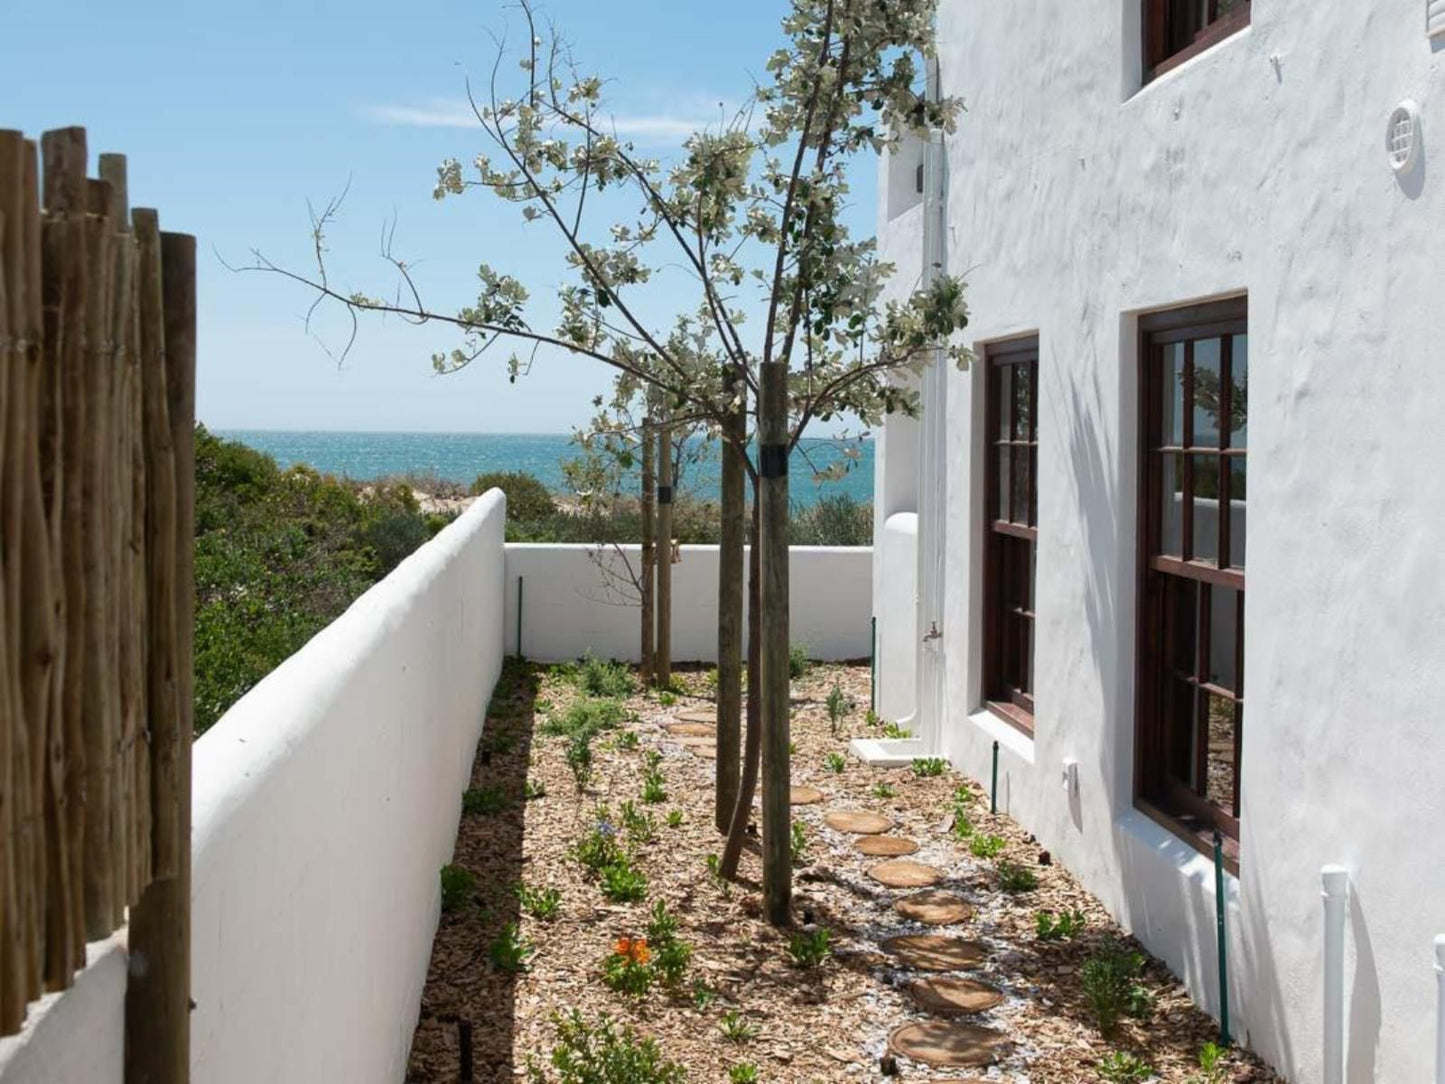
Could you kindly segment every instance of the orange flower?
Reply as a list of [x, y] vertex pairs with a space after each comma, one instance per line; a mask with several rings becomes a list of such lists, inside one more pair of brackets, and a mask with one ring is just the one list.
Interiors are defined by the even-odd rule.
[[624, 937], [617, 940], [614, 947], [616, 955], [623, 957], [638, 965], [646, 965], [650, 959], [650, 953], [645, 938], [628, 938]]

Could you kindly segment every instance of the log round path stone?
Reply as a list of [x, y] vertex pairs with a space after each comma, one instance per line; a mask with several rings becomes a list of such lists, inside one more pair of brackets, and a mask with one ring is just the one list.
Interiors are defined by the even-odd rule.
[[904, 965], [924, 971], [956, 971], [976, 966], [985, 959], [986, 949], [978, 943], [961, 938], [938, 934], [897, 935], [884, 941], [881, 947]]
[[944, 891], [932, 890], [919, 893], [896, 900], [893, 906], [896, 912], [904, 918], [927, 925], [937, 926], [950, 925], [966, 921], [973, 915], [973, 907], [959, 896]]
[[701, 758], [714, 761], [718, 758], [715, 744], [710, 743], [704, 746], [692, 746], [687, 748], [687, 751]]
[[826, 814], [824, 818], [825, 824], [836, 831], [855, 834], [880, 834], [887, 831], [893, 827], [893, 821], [879, 814], [866, 811], [848, 810], [835, 810]]
[[869, 877], [889, 888], [924, 888], [938, 883], [942, 878], [942, 872], [934, 867], [907, 859], [900, 859], [877, 864], [868, 870]]
[[690, 708], [677, 712], [675, 716], [677, 720], [687, 723], [709, 724], [716, 725], [716, 709]]
[[716, 738], [716, 726], [709, 724], [690, 722], [678, 722], [665, 725], [668, 733], [680, 737], [697, 737]]
[[803, 785], [793, 785], [790, 791], [790, 800], [792, 805], [811, 805], [821, 803], [824, 799], [824, 794], [815, 788]]
[[895, 857], [909, 855], [918, 851], [919, 845], [916, 841], [903, 837], [883, 835], [873, 835], [860, 838], [856, 843], [856, 850], [865, 855], [876, 857]]
[[702, 736], [682, 736], [677, 739], [679, 744], [686, 748], [695, 749], [716, 748], [716, 741], [715, 737]]
[[888, 1044], [891, 1052], [937, 1067], [959, 1067], [976, 1068], [995, 1062], [1003, 1048], [1003, 1033], [982, 1026], [951, 1020], [930, 1020], [907, 1025], [894, 1031], [889, 1038]]
[[995, 987], [974, 979], [957, 976], [937, 976], [913, 981], [908, 988], [908, 992], [918, 1006], [925, 1011], [945, 1015], [984, 1012], [997, 1006], [1005, 1000], [1003, 993]]

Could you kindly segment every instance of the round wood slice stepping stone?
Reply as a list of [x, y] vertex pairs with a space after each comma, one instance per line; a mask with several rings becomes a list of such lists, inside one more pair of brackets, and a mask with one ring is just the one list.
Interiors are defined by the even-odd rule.
[[936, 868], [908, 859], [899, 859], [878, 864], [868, 869], [868, 875], [877, 882], [891, 888], [921, 888], [933, 885], [942, 879], [942, 872]]
[[716, 741], [715, 737], [707, 736], [682, 736], [677, 739], [679, 744], [684, 747], [692, 749], [716, 748]]
[[979, 1067], [991, 1064], [998, 1058], [1004, 1043], [1001, 1032], [974, 1024], [944, 1020], [932, 1020], [910, 1024], [896, 1030], [889, 1037], [889, 1048], [894, 1053], [937, 1067]]
[[693, 754], [704, 759], [713, 760], [717, 760], [717, 754], [716, 745], [709, 743], [704, 746], [689, 746], [687, 751]]
[[893, 821], [879, 814], [866, 811], [836, 810], [826, 814], [824, 820], [829, 827], [841, 832], [857, 834], [880, 834], [887, 831], [893, 827]]
[[691, 708], [680, 711], [675, 714], [677, 720], [687, 723], [716, 724], [716, 709]]
[[682, 736], [716, 738], [716, 729], [715, 725], [693, 722], [667, 723], [666, 730], [674, 736]]
[[824, 794], [815, 788], [803, 785], [793, 785], [790, 792], [790, 800], [792, 805], [809, 805], [821, 803], [824, 799]]
[[881, 947], [906, 966], [926, 971], [952, 971], [973, 967], [985, 960], [986, 950], [982, 945], [962, 938], [937, 934], [897, 935], [883, 942]]
[[912, 854], [918, 851], [919, 845], [913, 840], [902, 837], [882, 835], [864, 836], [856, 842], [856, 849], [865, 856], [894, 857]]
[[974, 979], [954, 976], [940, 976], [915, 981], [909, 985], [908, 992], [921, 1009], [941, 1015], [984, 1012], [1004, 1002], [1004, 995], [997, 988]]
[[973, 908], [965, 900], [951, 893], [936, 890], [918, 893], [895, 901], [894, 908], [902, 917], [927, 925], [941, 926], [964, 922], [972, 916]]

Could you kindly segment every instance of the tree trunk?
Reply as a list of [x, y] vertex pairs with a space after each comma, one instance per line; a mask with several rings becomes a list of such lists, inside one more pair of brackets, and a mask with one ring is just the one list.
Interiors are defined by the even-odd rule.
[[751, 816], [752, 804], [757, 787], [761, 747], [761, 718], [758, 674], [760, 664], [761, 638], [761, 614], [760, 593], [761, 579], [759, 534], [760, 512], [755, 484], [751, 526], [751, 544], [749, 556], [748, 619], [748, 679], [746, 693], [746, 735], [742, 773], [719, 869], [720, 875], [729, 880], [735, 879], [743, 843]]
[[759, 681], [762, 736], [762, 792], [763, 912], [769, 922], [780, 927], [790, 922], [791, 883], [790, 788], [790, 739], [788, 479], [787, 472], [789, 418], [786, 362], [763, 363], [759, 404], [760, 458], [761, 634], [762, 638]]
[[727, 833], [738, 793], [741, 734], [741, 671], [745, 541], [745, 509], [746, 501], [743, 446], [747, 433], [746, 405], [741, 402], [723, 432], [722, 452], [718, 604], [719, 602], [715, 817], [717, 831]]
[[639, 587], [641, 611], [640, 673], [644, 689], [651, 686], [654, 673], [655, 630], [654, 569], [656, 560], [654, 486], [654, 448], [650, 409], [643, 423], [641, 433], [641, 566]]
[[657, 636], [655, 652], [655, 680], [659, 687], [669, 688], [671, 684], [672, 519], [673, 448], [670, 406], [664, 405], [658, 429], [657, 478]]

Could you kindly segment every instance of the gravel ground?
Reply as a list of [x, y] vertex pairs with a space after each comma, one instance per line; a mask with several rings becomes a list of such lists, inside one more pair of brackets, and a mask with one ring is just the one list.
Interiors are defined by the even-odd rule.
[[[477, 877], [473, 899], [441, 916], [406, 1080], [415, 1084], [451, 1084], [461, 1079], [460, 1022], [471, 1026], [475, 1081], [502, 1081], [525, 1076], [529, 1057], [544, 1065], [554, 1044], [556, 1012], [578, 1009], [590, 1019], [606, 1013], [657, 1039], [666, 1056], [683, 1064], [692, 1083], [726, 1082], [731, 1065], [756, 1064], [760, 1082], [875, 1081], [891, 1075], [915, 1081], [978, 1080], [1058, 1084], [1102, 1080], [1097, 1063], [1115, 1049], [1147, 1060], [1156, 1076], [1124, 1079], [1207, 1082], [1197, 1070], [1198, 1050], [1217, 1030], [1160, 963], [1148, 960], [1142, 980], [1154, 999], [1148, 1020], [1126, 1019], [1110, 1042], [1101, 1037], [1083, 995], [1079, 968], [1103, 940], [1123, 937], [1101, 906], [1008, 817], [989, 815], [986, 793], [956, 773], [918, 779], [912, 769], [873, 769], [849, 757], [841, 772], [826, 763], [855, 736], [878, 734], [867, 722], [869, 668], [815, 664], [794, 685], [794, 781], [823, 791], [823, 803], [793, 808], [808, 834], [805, 856], [795, 873], [795, 915], [831, 931], [833, 957], [814, 971], [791, 966], [787, 935], [758, 920], [760, 867], [754, 840], [745, 851], [738, 884], [724, 885], [708, 873], [707, 856], [722, 850], [712, 815], [713, 762], [663, 728], [683, 711], [712, 708], [704, 671], [677, 675], [688, 695], [629, 697], [629, 722], [594, 741], [593, 779], [581, 795], [564, 760], [565, 740], [533, 729], [580, 695], [568, 676], [548, 669], [511, 663], [490, 709], [472, 786], [498, 788], [508, 801], [500, 812], [462, 816], [454, 861]], [[834, 832], [822, 818], [837, 809], [876, 810], [897, 822], [892, 832], [921, 845], [911, 858], [942, 870], [941, 888], [965, 897], [977, 909], [971, 920], [935, 932], [965, 936], [986, 946], [986, 960], [968, 973], [1003, 990], [1003, 1004], [969, 1019], [999, 1031], [1003, 1057], [973, 1077], [888, 1055], [888, 1034], [905, 1023], [927, 1019], [904, 990], [918, 976], [878, 949], [884, 937], [927, 929], [899, 917], [891, 903], [908, 892], [884, 888], [866, 875], [879, 860], [856, 852], [857, 837]], [[643, 902], [612, 905], [570, 851], [595, 822], [598, 803], [607, 803], [614, 821], [629, 798], [656, 819], [656, 841], [636, 847], [649, 887]], [[681, 920], [680, 936], [694, 948], [688, 978], [673, 992], [656, 985], [644, 999], [629, 998], [603, 985], [600, 967], [619, 937], [641, 937], [655, 900], [664, 899]], [[975, 858], [951, 830], [955, 790], [967, 787], [968, 815], [977, 832], [1005, 840], [1001, 856], [1038, 876], [1035, 890], [1012, 894], [1000, 890], [995, 859]], [[515, 976], [493, 967], [488, 947], [506, 923], [516, 923], [535, 950], [528, 970]], [[1045, 943], [1035, 936], [1035, 913], [1081, 910], [1088, 924], [1073, 941]], [[520, 913], [517, 882], [560, 891], [560, 913], [548, 922]], [[1280, 1079], [1237, 1050], [1210, 1084]], [[654, 806], [640, 800], [647, 753], [658, 754], [668, 797]], [[726, 1039], [719, 1024], [729, 1011], [754, 1024], [757, 1036], [739, 1044]], [[831, 732], [825, 700], [836, 684], [852, 702], [838, 733]], [[523, 800], [524, 782], [545, 787], [545, 797]], [[699, 1008], [695, 985], [703, 985], [714, 1000]], [[665, 824], [672, 811], [682, 814], [679, 826]]]

